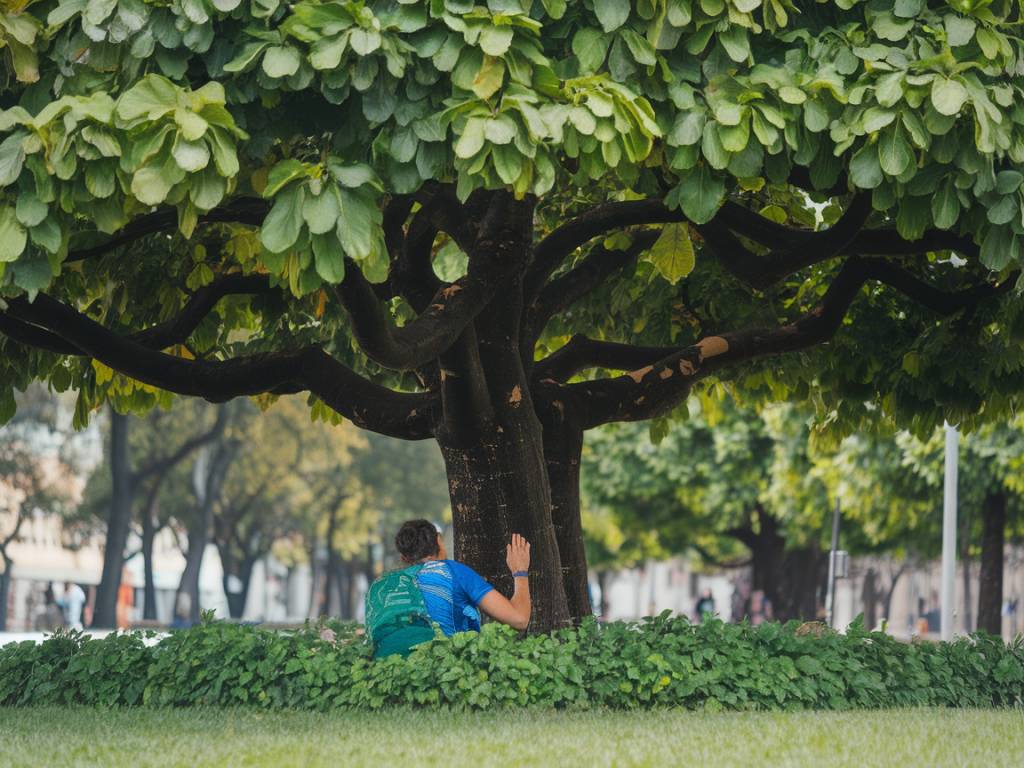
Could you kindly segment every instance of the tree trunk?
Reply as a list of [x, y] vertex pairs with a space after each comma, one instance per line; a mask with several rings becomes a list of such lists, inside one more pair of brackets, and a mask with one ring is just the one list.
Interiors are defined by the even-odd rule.
[[455, 540], [455, 558], [469, 565], [508, 597], [512, 594], [513, 580], [505, 562], [507, 545], [513, 532], [523, 534], [531, 543], [530, 585], [532, 601], [531, 631], [542, 632], [571, 623], [562, 576], [557, 540], [551, 518], [551, 496], [543, 454], [541, 429], [532, 412], [526, 412], [526, 419], [510, 419], [502, 426], [496, 426], [476, 445], [465, 447], [440, 443], [446, 465], [453, 513]]
[[[244, 615], [253, 569], [257, 558], [250, 556], [245, 556], [240, 562], [231, 555], [228, 546], [218, 546], [224, 571], [222, 582], [225, 595], [228, 604], [229, 616], [234, 619], [241, 619]], [[231, 577], [235, 578], [242, 587], [237, 591], [229, 590]]]
[[97, 590], [92, 627], [113, 629], [116, 625], [117, 600], [124, 561], [124, 552], [130, 526], [134, 487], [128, 453], [129, 418], [111, 409], [111, 461], [112, 487], [101, 580]]
[[8, 606], [9, 595], [13, 563], [4, 552], [2, 556], [4, 566], [4, 570], [0, 575], [0, 632], [4, 632], [7, 628]]
[[907, 567], [905, 562], [891, 577], [891, 581], [885, 596], [884, 605], [884, 614], [883, 618], [887, 621], [891, 621], [891, 605], [897, 586], [902, 575], [905, 571]]
[[973, 632], [971, 565], [970, 551], [971, 543], [971, 510], [969, 504], [964, 510], [961, 521], [959, 536], [961, 562], [962, 563], [963, 597], [963, 625], [965, 633]]
[[156, 594], [154, 575], [153, 550], [155, 537], [157, 530], [156, 522], [159, 494], [159, 488], [163, 480], [163, 474], [153, 479], [154, 484], [148, 496], [146, 505], [142, 512], [142, 537], [141, 548], [144, 566], [144, 593], [143, 618], [147, 620], [157, 620]]
[[979, 579], [978, 614], [977, 628], [995, 635], [1000, 635], [1002, 630], [1001, 610], [1003, 597], [1004, 545], [1007, 500], [1004, 492], [987, 495], [983, 504], [981, 563]]
[[319, 609], [319, 614], [323, 616], [338, 616], [340, 608], [339, 601], [339, 586], [338, 582], [339, 558], [334, 544], [337, 521], [337, 505], [332, 505], [329, 512], [326, 540], [327, 557], [324, 587], [321, 603]]
[[611, 572], [607, 570], [602, 570], [597, 573], [598, 583], [601, 591], [600, 606], [600, 616], [602, 620], [607, 621], [610, 607], [609, 596], [608, 591], [611, 585]]
[[780, 532], [778, 523], [774, 517], [760, 509], [759, 520], [759, 531], [755, 532], [750, 528], [740, 529], [732, 534], [750, 548], [752, 559], [752, 590], [762, 590], [771, 604], [773, 619], [784, 622], [792, 619], [813, 620], [817, 618], [818, 594], [822, 578], [822, 564], [824, 559], [817, 547], [807, 547], [787, 550], [785, 539]]
[[[208, 445], [201, 448], [195, 462], [192, 479], [197, 502], [196, 515], [188, 530], [188, 549], [185, 568], [182, 574], [175, 600], [175, 615], [194, 624], [200, 620], [200, 571], [206, 548], [210, 540], [214, 504], [218, 496], [224, 472], [229, 462], [227, 450], [217, 450], [215, 456]], [[185, 606], [181, 605], [183, 595], [188, 599], [186, 616]]]
[[551, 491], [551, 514], [563, 575], [563, 584], [570, 616], [575, 624], [594, 613], [590, 595], [586, 554], [582, 528], [580, 498], [580, 463], [583, 441], [582, 431], [565, 424], [546, 424], [544, 432], [544, 454]]
[[155, 532], [153, 523], [148, 513], [144, 512], [142, 524], [142, 541], [141, 545], [144, 567], [144, 595], [143, 616], [144, 620], [157, 620], [157, 615], [155, 583], [154, 579], [153, 550]]
[[200, 617], [199, 590], [199, 577], [203, 557], [209, 538], [206, 530], [209, 521], [201, 507], [197, 512], [198, 519], [188, 529], [188, 548], [185, 567], [182, 573], [175, 599], [175, 609], [176, 617], [194, 624], [198, 622]]
[[878, 589], [878, 580], [876, 570], [871, 566], [865, 574], [862, 592], [863, 610], [863, 619], [865, 627], [869, 630], [873, 630], [877, 623]]

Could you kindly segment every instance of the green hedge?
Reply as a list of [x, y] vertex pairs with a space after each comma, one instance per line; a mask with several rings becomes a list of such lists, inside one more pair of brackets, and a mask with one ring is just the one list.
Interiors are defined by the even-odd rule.
[[489, 625], [479, 634], [469, 633], [423, 645], [407, 659], [394, 657], [375, 662], [351, 628], [339, 628], [337, 641], [322, 641], [318, 627], [287, 633], [212, 621], [172, 634], [148, 648], [139, 633], [120, 634], [97, 640], [74, 633], [60, 633], [42, 643], [25, 642], [0, 648], [0, 705], [72, 704], [133, 706], [250, 705], [323, 710], [340, 707], [371, 709], [401, 705], [476, 708], [521, 706], [564, 707], [750, 709], [868, 708], [913, 706], [1018, 706], [1024, 703], [1024, 642], [1007, 645], [993, 636], [979, 635], [949, 643], [902, 643], [882, 633], [867, 633], [857, 624], [845, 634], [808, 631], [796, 624], [728, 625], [717, 621], [699, 625], [665, 615], [636, 624], [585, 625], [579, 629], [522, 638], [503, 626]]

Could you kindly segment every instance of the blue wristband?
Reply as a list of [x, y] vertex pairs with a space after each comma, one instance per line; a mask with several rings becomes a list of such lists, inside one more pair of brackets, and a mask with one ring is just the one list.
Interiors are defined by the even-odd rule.
[[527, 571], [517, 571], [512, 573], [513, 578], [528, 578], [529, 575]]

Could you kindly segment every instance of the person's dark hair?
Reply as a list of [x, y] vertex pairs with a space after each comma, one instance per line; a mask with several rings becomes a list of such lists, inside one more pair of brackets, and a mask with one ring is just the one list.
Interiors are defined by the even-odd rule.
[[432, 523], [424, 519], [405, 521], [398, 532], [395, 539], [396, 548], [405, 561], [412, 563], [438, 554], [438, 531]]

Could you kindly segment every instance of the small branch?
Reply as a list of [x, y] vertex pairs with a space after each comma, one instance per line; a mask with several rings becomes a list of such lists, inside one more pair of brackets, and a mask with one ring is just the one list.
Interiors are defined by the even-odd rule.
[[680, 347], [648, 347], [605, 341], [594, 340], [580, 334], [572, 336], [569, 342], [536, 365], [534, 376], [535, 380], [550, 380], [563, 383], [580, 371], [592, 368], [602, 368], [619, 371], [634, 370], [654, 363], [678, 351]]
[[867, 281], [875, 280], [898, 290], [911, 299], [942, 315], [949, 315], [1009, 290], [1016, 281], [1016, 273], [1000, 285], [984, 284], [956, 292], [944, 292], [925, 283], [909, 273], [887, 262], [875, 259], [852, 258], [846, 262], [824, 296], [820, 305], [794, 322], [774, 328], [759, 328], [706, 337], [694, 345], [682, 348], [656, 362], [616, 378], [567, 385], [564, 389], [584, 403], [585, 429], [613, 421], [631, 421], [648, 419], [668, 411], [687, 396], [693, 383], [722, 369], [756, 358], [808, 348], [829, 340], [836, 332], [858, 292]]
[[523, 337], [529, 340], [531, 348], [551, 317], [569, 307], [594, 290], [616, 272], [635, 262], [642, 253], [652, 247], [660, 235], [660, 230], [652, 231], [635, 232], [631, 245], [623, 250], [610, 250], [602, 246], [595, 247], [585, 259], [575, 267], [546, 285], [530, 308], [527, 318], [527, 332]]
[[[116, 248], [136, 241], [146, 236], [174, 229], [177, 225], [177, 212], [173, 209], [162, 209], [153, 213], [142, 216], [128, 223], [114, 237], [102, 244], [70, 252], [66, 258], [65, 263], [78, 261], [100, 256]], [[199, 217], [199, 223], [237, 223], [260, 226], [269, 210], [269, 204], [265, 201], [254, 198], [238, 198]]]
[[402, 394], [374, 384], [351, 370], [316, 346], [275, 354], [256, 355], [221, 361], [186, 360], [151, 349], [130, 338], [118, 336], [78, 311], [44, 294], [40, 294], [32, 304], [23, 298], [9, 300], [8, 315], [54, 334], [110, 368], [134, 379], [171, 392], [200, 397], [215, 402], [273, 391], [311, 391], [337, 412], [362, 427], [404, 439], [422, 439], [430, 436], [428, 415], [435, 396], [428, 394]]

